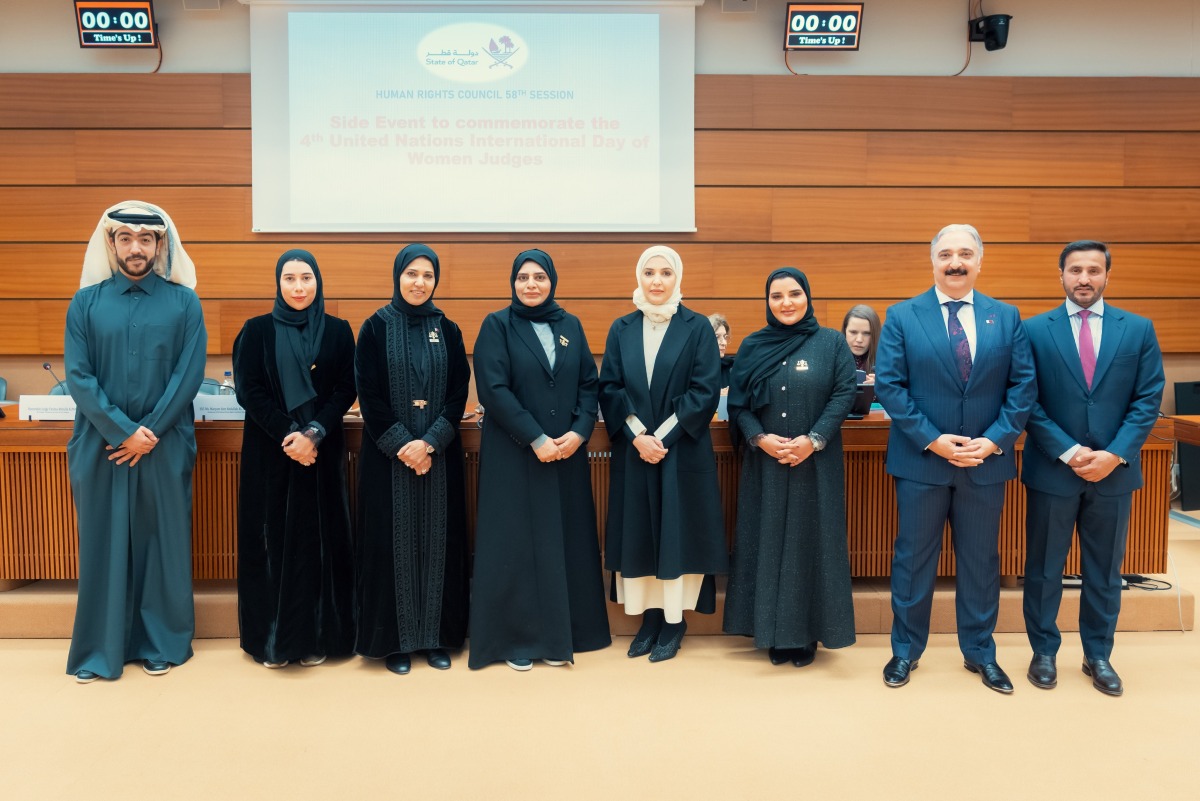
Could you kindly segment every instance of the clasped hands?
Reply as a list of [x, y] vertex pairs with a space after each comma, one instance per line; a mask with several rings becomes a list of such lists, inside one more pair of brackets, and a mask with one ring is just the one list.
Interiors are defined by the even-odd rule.
[[115, 461], [119, 465], [127, 463], [129, 467], [135, 466], [141, 457], [149, 453], [158, 443], [158, 438], [151, 430], [144, 426], [139, 426], [137, 430], [119, 445], [115, 448], [109, 444], [105, 449], [112, 452], [108, 457], [108, 461]]
[[981, 465], [985, 459], [998, 451], [996, 444], [986, 437], [970, 438], [962, 435], [942, 434], [928, 446], [928, 450], [945, 459], [952, 465], [956, 467], [972, 467]]
[[1108, 451], [1091, 449], [1086, 446], [1081, 446], [1072, 457], [1069, 464], [1074, 473], [1088, 482], [1098, 482], [1107, 477], [1120, 463], [1120, 457]]
[[539, 460], [544, 463], [570, 458], [583, 442], [583, 438], [575, 432], [568, 432], [558, 438], [549, 438], [539, 447], [534, 449], [535, 454]]
[[428, 443], [420, 438], [409, 442], [400, 448], [397, 453], [397, 458], [403, 463], [419, 475], [427, 474], [432, 464], [432, 455], [427, 452]]
[[668, 453], [668, 449], [663, 444], [660, 439], [649, 434], [644, 433], [635, 436], [632, 442], [643, 461], [652, 464], [656, 464], [662, 461]]
[[298, 431], [288, 433], [282, 443], [284, 453], [304, 466], [310, 466], [315, 463], [319, 451], [311, 440]]
[[758, 447], [781, 464], [791, 467], [797, 466], [809, 458], [814, 452], [812, 441], [807, 435], [801, 435], [791, 439], [773, 434], [764, 434], [757, 442]]

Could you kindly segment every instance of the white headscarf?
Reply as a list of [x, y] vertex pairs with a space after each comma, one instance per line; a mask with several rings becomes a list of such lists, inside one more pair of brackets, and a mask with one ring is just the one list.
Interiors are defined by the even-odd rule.
[[[638, 283], [632, 297], [634, 305], [648, 318], [653, 322], [660, 323], [668, 321], [677, 311], [682, 298], [680, 289], [682, 284], [683, 270], [682, 260], [677, 252], [667, 246], [652, 246], [644, 251], [638, 261], [635, 271], [635, 277]], [[648, 261], [656, 256], [665, 258], [676, 273], [676, 283], [672, 294], [663, 304], [653, 304], [648, 301], [641, 287], [641, 276], [643, 268]]]
[[[142, 230], [156, 231], [163, 235], [165, 244], [153, 267], [154, 272], [166, 280], [194, 289], [196, 285], [196, 273], [194, 264], [182, 246], [177, 229], [169, 216], [161, 208], [145, 202], [133, 200], [121, 202], [107, 209], [101, 218], [89, 242], [84, 258], [80, 284], [81, 288], [99, 283], [109, 278], [119, 270], [115, 254], [110, 248], [108, 242], [111, 232], [121, 227], [128, 227], [136, 233]], [[139, 211], [158, 215], [166, 222], [165, 226], [122, 223], [108, 218], [111, 213], [120, 211]]]

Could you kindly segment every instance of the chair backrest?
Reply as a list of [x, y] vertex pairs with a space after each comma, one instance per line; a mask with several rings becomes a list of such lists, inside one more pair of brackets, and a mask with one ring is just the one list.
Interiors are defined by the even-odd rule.
[[0, 400], [6, 400], [7, 383], [6, 378], [0, 377]]
[[216, 395], [220, 394], [221, 386], [217, 380], [212, 378], [206, 377], [202, 381], [198, 394]]
[[57, 382], [52, 388], [48, 394], [53, 395], [69, 395], [69, 391], [65, 382]]

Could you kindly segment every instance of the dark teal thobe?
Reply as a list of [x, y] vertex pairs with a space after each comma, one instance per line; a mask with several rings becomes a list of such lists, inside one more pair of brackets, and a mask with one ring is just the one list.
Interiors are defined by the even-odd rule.
[[[79, 594], [67, 673], [89, 670], [105, 678], [119, 678], [127, 661], [150, 659], [180, 664], [190, 658], [194, 618], [191, 578], [192, 473], [196, 454], [192, 402], [203, 379], [207, 339], [200, 303], [194, 291], [150, 274], [137, 282], [120, 273], [104, 282], [78, 290], [67, 312], [64, 352], [67, 384], [77, 408], [73, 435], [68, 444], [68, 464], [79, 529]], [[133, 467], [108, 460], [110, 453], [141, 426], [149, 428], [158, 438], [158, 444]]]

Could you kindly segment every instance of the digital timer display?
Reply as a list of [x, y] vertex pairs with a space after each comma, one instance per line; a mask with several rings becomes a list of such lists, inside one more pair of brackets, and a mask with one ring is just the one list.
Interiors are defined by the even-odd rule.
[[787, 25], [783, 50], [858, 50], [861, 32], [864, 3], [787, 3]]
[[101, 47], [108, 48], [154, 48], [158, 47], [151, 0], [75, 0], [75, 10], [81, 48]]

